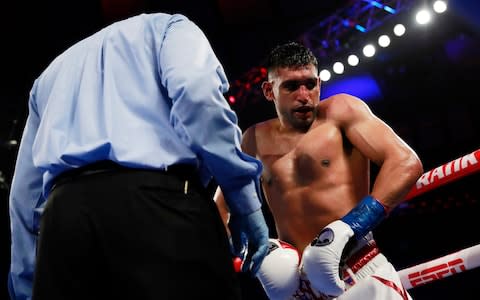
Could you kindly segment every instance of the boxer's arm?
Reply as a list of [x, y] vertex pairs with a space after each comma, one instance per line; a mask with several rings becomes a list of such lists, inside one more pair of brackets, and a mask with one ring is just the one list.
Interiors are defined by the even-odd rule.
[[230, 237], [230, 233], [228, 227], [229, 214], [229, 210], [224, 198], [224, 196], [219, 187], [218, 187], [214, 195], [214, 200], [215, 202], [220, 215], [228, 234]]
[[371, 194], [385, 206], [392, 209], [398, 205], [405, 197], [417, 180], [423, 173], [423, 167], [417, 155], [412, 148], [397, 135], [393, 129], [382, 120], [372, 113], [367, 104], [358, 98], [347, 94], [339, 94], [332, 99], [332, 103], [329, 107], [327, 113], [329, 118], [336, 121], [339, 127], [344, 131], [347, 138], [354, 148], [371, 161], [380, 167], [372, 187]]
[[340, 94], [327, 99], [327, 117], [337, 123], [338, 127], [345, 133], [347, 138], [362, 155], [380, 166], [379, 172], [376, 177], [371, 194], [363, 198], [358, 205], [340, 220], [333, 222], [325, 227], [311, 244], [305, 250], [302, 264], [304, 269], [312, 271], [309, 278], [317, 289], [335, 296], [343, 292], [344, 284], [339, 275], [338, 268], [342, 252], [346, 244], [351, 237], [360, 238], [376, 227], [383, 220], [390, 210], [400, 203], [423, 172], [423, 167], [415, 152], [386, 124], [372, 113], [368, 106], [358, 98], [345, 94]]
[[374, 229], [387, 215], [389, 211], [388, 208], [379, 201], [370, 195], [367, 195], [361, 200], [359, 204], [343, 217], [340, 219], [345, 223], [351, 228], [353, 232], [353, 236], [357, 239], [364, 237], [367, 233]]

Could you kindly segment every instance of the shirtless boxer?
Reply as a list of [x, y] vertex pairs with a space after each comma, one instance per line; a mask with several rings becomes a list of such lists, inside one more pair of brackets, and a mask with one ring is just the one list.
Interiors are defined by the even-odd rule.
[[[263, 263], [257, 276], [270, 299], [321, 299], [325, 298], [352, 299], [410, 299], [394, 268], [378, 250], [370, 233], [404, 197], [423, 172], [422, 164], [414, 151], [386, 124], [372, 113], [368, 106], [361, 100], [348, 94], [338, 94], [320, 101], [320, 84], [317, 61], [311, 51], [296, 43], [288, 43], [274, 48], [267, 60], [268, 80], [262, 84], [263, 93], [267, 100], [274, 103], [278, 117], [253, 125], [244, 132], [242, 150], [263, 161], [262, 185], [266, 201], [273, 216], [279, 240], [271, 239], [270, 252]], [[227, 225], [228, 210], [225, 206], [221, 191], [217, 190], [214, 197]], [[370, 161], [379, 166], [379, 171], [372, 186], [370, 186]]]

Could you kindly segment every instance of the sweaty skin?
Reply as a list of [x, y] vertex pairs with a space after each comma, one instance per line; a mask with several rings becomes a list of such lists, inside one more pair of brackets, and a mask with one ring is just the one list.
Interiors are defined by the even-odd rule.
[[254, 154], [264, 163], [264, 171], [262, 175], [262, 185], [267, 202], [274, 218], [279, 239], [290, 243], [300, 250], [310, 243], [315, 236], [325, 226], [334, 220], [339, 219], [355, 206], [358, 200], [368, 193], [369, 187], [368, 175], [369, 169], [368, 161], [358, 151], [343, 143], [342, 132], [332, 122], [316, 120], [307, 134], [299, 135], [293, 135], [280, 132], [278, 119], [259, 124], [245, 133], [246, 140], [251, 136], [256, 139], [257, 147]]
[[[393, 208], [400, 202], [423, 171], [420, 161], [412, 149], [397, 136], [390, 127], [372, 113], [366, 104], [358, 98], [345, 94], [339, 94], [320, 101], [320, 82], [316, 75], [317, 71], [313, 64], [297, 68], [279, 68], [262, 86], [266, 99], [274, 102], [278, 117], [253, 125], [244, 132], [242, 143], [243, 151], [260, 159], [264, 166], [261, 181], [266, 200], [274, 219], [278, 238], [295, 246], [301, 253], [304, 249], [325, 226], [347, 214], [365, 195], [370, 194], [387, 207]], [[228, 218], [226, 209], [221, 192], [217, 191], [215, 199], [226, 223]], [[370, 184], [370, 165], [371, 161], [380, 167], [372, 188]], [[314, 80], [314, 87], [310, 84], [310, 80]]]

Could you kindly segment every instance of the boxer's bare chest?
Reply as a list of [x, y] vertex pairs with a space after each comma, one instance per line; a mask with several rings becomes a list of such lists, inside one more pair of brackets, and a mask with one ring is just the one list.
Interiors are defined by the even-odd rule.
[[264, 165], [263, 180], [266, 185], [274, 185], [287, 189], [309, 185], [315, 180], [321, 180], [325, 173], [328, 172], [334, 162], [343, 153], [342, 140], [342, 134], [338, 128], [328, 123], [324, 123], [313, 128], [304, 134], [271, 136], [258, 145], [258, 154]]

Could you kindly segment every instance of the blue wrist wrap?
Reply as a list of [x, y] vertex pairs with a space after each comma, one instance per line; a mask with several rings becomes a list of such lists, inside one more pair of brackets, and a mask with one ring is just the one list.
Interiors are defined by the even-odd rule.
[[383, 220], [386, 215], [385, 207], [377, 200], [373, 196], [368, 195], [363, 198], [360, 203], [341, 219], [344, 222], [349, 225], [352, 229], [356, 238], [361, 238], [364, 236], [379, 224]]

